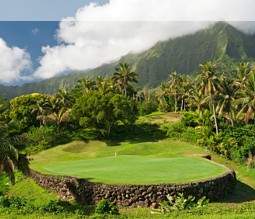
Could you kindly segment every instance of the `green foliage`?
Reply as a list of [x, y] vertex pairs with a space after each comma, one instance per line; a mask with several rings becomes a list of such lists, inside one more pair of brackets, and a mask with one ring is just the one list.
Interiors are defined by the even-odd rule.
[[238, 162], [245, 162], [248, 157], [250, 156], [254, 156], [255, 154], [255, 139], [254, 135], [255, 129], [255, 125], [253, 124], [249, 124], [251, 125], [232, 127], [230, 127], [223, 132], [222, 141], [222, 143], [218, 145], [218, 148], [219, 152], [223, 154], [228, 157], [228, 158]]
[[194, 128], [198, 126], [199, 124], [197, 112], [186, 112], [182, 115], [181, 119], [181, 123], [182, 122], [184, 126], [194, 127]]
[[178, 123], [171, 124], [167, 129], [167, 137], [172, 138], [170, 139], [181, 140], [187, 142], [189, 142], [195, 144], [201, 139], [202, 135], [201, 131], [192, 127], [186, 126], [185, 125], [185, 124], [181, 122], [176, 122]]
[[2, 207], [9, 208], [20, 209], [26, 206], [27, 202], [24, 197], [5, 196], [0, 196], [0, 206]]
[[9, 183], [9, 179], [8, 178], [4, 172], [0, 172], [0, 195], [2, 195], [7, 192], [9, 188], [8, 183]]
[[0, 208], [7, 208], [10, 210], [21, 210], [24, 212], [29, 213], [37, 211], [43, 213], [60, 213], [64, 211], [63, 207], [61, 206], [59, 201], [57, 200], [52, 200], [49, 202], [38, 207], [39, 206], [35, 206], [32, 202], [30, 202], [24, 197], [16, 196], [18, 197], [12, 196], [0, 196]]
[[64, 211], [63, 205], [62, 207], [60, 204], [61, 202], [58, 200], [51, 200], [50, 202], [45, 205], [40, 206], [38, 210], [42, 212], [55, 213], [60, 213]]
[[157, 111], [158, 106], [158, 102], [157, 101], [149, 100], [150, 101], [145, 101], [139, 104], [138, 105], [138, 111], [140, 116], [142, 116], [150, 114]]
[[196, 197], [189, 195], [186, 199], [183, 193], [179, 193], [175, 199], [172, 195], [167, 195], [167, 197], [168, 201], [164, 201], [161, 203], [160, 204], [160, 209], [158, 210], [154, 210], [155, 212], [160, 213], [170, 213], [174, 211], [178, 211], [176, 212], [182, 211], [189, 210], [193, 208], [199, 208], [204, 206], [208, 204], [209, 202], [209, 200], [204, 196], [199, 199], [196, 202]]
[[40, 126], [39, 128], [33, 127], [30, 128], [29, 132], [25, 133], [23, 136], [26, 138], [27, 142], [27, 146], [25, 150], [27, 153], [31, 154], [50, 148], [51, 144], [55, 139], [56, 133], [56, 131], [53, 126], [48, 127], [44, 126]]
[[114, 127], [119, 122], [126, 124], [130, 124], [135, 122], [136, 118], [136, 113], [134, 110], [134, 106], [131, 100], [127, 99], [124, 95], [120, 94], [115, 94], [111, 92], [104, 95], [100, 95], [99, 91], [92, 91], [87, 95], [81, 96], [76, 102], [72, 108], [71, 119], [79, 123], [80, 126], [86, 128], [94, 128], [101, 132], [103, 136], [109, 136], [111, 132], [112, 127]]
[[[222, 131], [218, 135], [213, 132], [212, 120], [212, 116], [208, 110], [203, 111], [189, 112], [184, 114], [181, 119], [181, 123], [176, 123], [168, 128], [167, 136], [173, 138], [181, 139], [188, 142], [190, 138], [194, 140], [200, 145], [212, 151], [214, 151], [227, 157], [227, 158], [237, 162], [245, 163], [246, 161], [250, 163], [249, 165], [252, 165], [253, 161], [251, 158], [255, 155], [255, 139], [254, 135], [255, 129], [255, 124], [244, 125], [244, 123], [236, 123], [236, 126], [231, 126], [219, 117], [217, 119], [219, 122]], [[249, 162], [247, 160], [250, 155]], [[195, 143], [195, 141], [191, 142]]]
[[44, 97], [44, 96], [40, 94], [30, 94], [21, 96], [15, 98], [10, 101], [10, 110], [9, 115], [10, 119], [14, 122], [16, 121], [18, 125], [18, 130], [15, 131], [19, 132], [25, 131], [27, 130], [32, 126], [39, 126], [39, 122], [37, 119], [38, 112], [37, 103], [45, 98]]
[[98, 204], [95, 209], [95, 214], [104, 214], [117, 215], [119, 214], [119, 210], [117, 206], [112, 205], [109, 201], [110, 200], [104, 199], [102, 199]]

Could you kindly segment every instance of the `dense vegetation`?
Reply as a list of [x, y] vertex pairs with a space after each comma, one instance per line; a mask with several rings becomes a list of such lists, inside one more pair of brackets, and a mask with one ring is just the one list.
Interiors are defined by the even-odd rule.
[[[155, 89], [136, 90], [132, 85], [137, 82], [137, 75], [132, 67], [125, 63], [121, 63], [115, 70], [112, 76], [108, 78], [98, 77], [94, 80], [86, 78], [80, 79], [75, 87], [68, 91], [64, 89], [59, 90], [53, 95], [35, 93], [19, 96], [9, 101], [3, 98], [1, 99], [0, 118], [2, 146], [1, 150], [9, 156], [1, 158], [1, 164], [10, 175], [13, 171], [13, 166], [20, 166], [19, 163], [28, 164], [23, 154], [18, 154], [18, 150], [28, 154], [37, 152], [74, 139], [85, 139], [120, 138], [137, 129], [140, 133], [139, 125], [135, 124], [136, 118], [158, 110], [165, 112], [179, 112], [183, 114], [180, 122], [165, 128], [168, 137], [181, 139], [201, 145], [234, 161], [245, 163], [250, 167], [254, 166], [255, 149], [253, 115], [255, 111], [255, 101], [254, 97], [255, 87], [255, 71], [248, 62], [243, 62], [236, 65], [228, 64], [228, 71], [220, 65], [211, 61], [200, 65], [199, 74], [194, 78], [174, 72], [170, 74], [168, 80]], [[22, 170], [26, 173], [26, 167]]]
[[[254, 119], [255, 105], [255, 71], [250, 63], [244, 62], [235, 65], [227, 62], [225, 67], [211, 61], [200, 65], [197, 77], [193, 78], [173, 72], [169, 76], [168, 80], [155, 89], [135, 89], [133, 85], [137, 82], [137, 75], [132, 67], [125, 63], [119, 64], [112, 76], [107, 78], [99, 77], [95, 79], [84, 78], [79, 80], [75, 87], [69, 90], [62, 89], [51, 95], [38, 93], [19, 96], [9, 101], [3, 98], [0, 101], [0, 135], [1, 141], [0, 152], [0, 169], [6, 173], [14, 182], [14, 166], [28, 174], [28, 161], [26, 155], [47, 149], [57, 145], [75, 140], [101, 139], [107, 142], [116, 141], [121, 141], [135, 133], [138, 141], [142, 140], [141, 136], [146, 132], [149, 139], [154, 137], [154, 140], [160, 139], [167, 131], [167, 136], [200, 145], [205, 148], [221, 155], [228, 159], [240, 164], [245, 165], [251, 169], [255, 167]], [[159, 130], [157, 126], [136, 123], [137, 117], [146, 115], [157, 110], [164, 112], [173, 112], [182, 114], [181, 121], [173, 124], [164, 124], [164, 130]], [[10, 200], [5, 197], [1, 199], [4, 204], [13, 202], [20, 206], [26, 205], [26, 201], [20, 200]]]

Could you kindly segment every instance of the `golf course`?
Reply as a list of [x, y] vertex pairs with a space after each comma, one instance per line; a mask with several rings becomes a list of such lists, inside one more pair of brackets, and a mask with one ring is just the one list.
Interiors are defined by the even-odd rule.
[[89, 141], [85, 142], [79, 141], [74, 141], [68, 144], [63, 145], [38, 153], [32, 157], [31, 168], [44, 173], [58, 175], [68, 175], [87, 179], [93, 182], [98, 182], [108, 184], [150, 184], [173, 183], [189, 182], [193, 181], [202, 180], [218, 176], [227, 172], [226, 168], [201, 157], [207, 153], [201, 148], [182, 142], [166, 139], [156, 142], [145, 142], [139, 143], [123, 142], [119, 144], [108, 146], [106, 142], [98, 141]]

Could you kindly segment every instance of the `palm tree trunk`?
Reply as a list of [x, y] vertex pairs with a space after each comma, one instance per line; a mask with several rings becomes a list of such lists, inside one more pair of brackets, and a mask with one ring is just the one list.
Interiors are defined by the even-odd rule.
[[177, 111], [177, 98], [175, 94], [175, 114]]
[[185, 107], [184, 98], [182, 98], [181, 105], [181, 111], [185, 110]]
[[212, 103], [213, 114], [216, 131], [217, 136], [219, 132], [218, 129], [218, 125], [216, 115], [214, 103]]

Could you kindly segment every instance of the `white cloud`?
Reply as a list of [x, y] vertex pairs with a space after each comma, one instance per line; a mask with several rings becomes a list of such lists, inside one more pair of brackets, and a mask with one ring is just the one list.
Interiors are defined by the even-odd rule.
[[30, 55], [24, 50], [17, 47], [12, 47], [11, 49], [1, 37], [0, 40], [0, 58], [1, 56], [0, 63], [0, 82], [3, 83], [17, 82], [26, 78], [28, 77], [22, 75], [22, 71], [23, 72], [30, 69], [31, 65]]
[[[60, 45], [53, 47], [43, 47], [44, 56], [40, 60], [40, 66], [37, 70], [34, 75], [39, 78], [49, 78], [69, 70], [83, 70], [93, 68], [105, 63], [115, 60], [129, 52], [140, 52], [153, 46], [156, 42], [194, 32], [211, 24], [217, 21], [240, 21], [255, 20], [255, 15], [253, 11], [255, 4], [254, 0], [160, 0], [110, 0], [108, 4], [103, 5], [99, 5], [92, 3], [79, 9], [74, 17], [69, 17], [62, 20], [57, 35]], [[243, 30], [251, 32], [251, 25], [247, 25]], [[238, 27], [244, 27], [239, 23], [232, 23]]]

